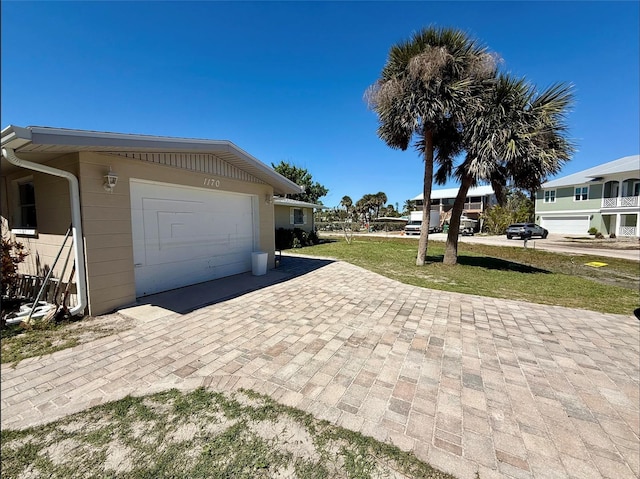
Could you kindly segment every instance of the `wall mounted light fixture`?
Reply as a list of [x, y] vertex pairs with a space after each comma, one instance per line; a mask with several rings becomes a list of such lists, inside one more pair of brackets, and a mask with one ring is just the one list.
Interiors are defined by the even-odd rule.
[[270, 205], [273, 203], [273, 196], [268, 194], [266, 194], [265, 197], [265, 204]]
[[114, 173], [112, 171], [110, 166], [109, 171], [105, 176], [104, 174], [104, 182], [103, 187], [104, 185], [105, 190], [111, 193], [117, 184], [118, 176]]

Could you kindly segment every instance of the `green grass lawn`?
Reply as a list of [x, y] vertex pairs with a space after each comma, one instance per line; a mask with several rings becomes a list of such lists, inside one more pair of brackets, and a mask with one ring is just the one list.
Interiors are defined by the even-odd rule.
[[[349, 244], [342, 239], [328, 240], [319, 245], [294, 250], [302, 254], [329, 257], [345, 261], [407, 284], [440, 290], [586, 309], [596, 311], [631, 315], [639, 305], [640, 270], [637, 262], [613, 258], [604, 258], [588, 254], [573, 256], [532, 249], [493, 246], [463, 243], [459, 244], [459, 264], [455, 266], [443, 266], [444, 242], [429, 240], [427, 264], [421, 267], [415, 265], [417, 242], [403, 238], [357, 237]], [[594, 261], [606, 262], [607, 266], [596, 268], [585, 264]]]

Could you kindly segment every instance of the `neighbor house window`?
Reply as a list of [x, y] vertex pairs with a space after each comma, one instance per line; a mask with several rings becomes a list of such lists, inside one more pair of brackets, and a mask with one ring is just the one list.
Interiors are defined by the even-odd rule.
[[586, 187], [576, 187], [575, 190], [574, 200], [577, 201], [586, 201], [588, 198], [588, 187], [584, 186]]
[[555, 203], [556, 199], [556, 191], [554, 190], [548, 190], [544, 192], [544, 203]]
[[301, 208], [292, 208], [291, 211], [291, 223], [295, 225], [304, 225], [305, 223], [305, 217], [304, 210]]
[[17, 191], [17, 207], [15, 213], [13, 228], [22, 229], [35, 229], [37, 226], [37, 221], [34, 184], [31, 179], [16, 181]]

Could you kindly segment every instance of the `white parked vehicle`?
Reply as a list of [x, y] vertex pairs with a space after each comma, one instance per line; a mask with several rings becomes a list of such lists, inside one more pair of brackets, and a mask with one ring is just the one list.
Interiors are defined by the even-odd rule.
[[[419, 235], [422, 223], [422, 211], [412, 211], [408, 222], [404, 230], [406, 235], [414, 234]], [[433, 211], [432, 209], [430, 216], [429, 233], [440, 232], [440, 215], [439, 211]]]

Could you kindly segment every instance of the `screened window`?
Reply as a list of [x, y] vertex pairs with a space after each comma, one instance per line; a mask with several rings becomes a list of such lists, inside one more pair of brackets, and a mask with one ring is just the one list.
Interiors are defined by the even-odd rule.
[[588, 187], [584, 186], [586, 187], [576, 187], [575, 190], [574, 200], [577, 201], [586, 201], [588, 198]]
[[556, 191], [554, 190], [548, 190], [544, 192], [544, 203], [555, 203], [556, 199]]
[[18, 211], [17, 224], [13, 226], [20, 228], [24, 228], [35, 229], [37, 226], [37, 222], [35, 198], [35, 191], [33, 181], [24, 181], [18, 183]]
[[304, 212], [302, 208], [292, 208], [291, 215], [291, 223], [295, 225], [304, 225], [305, 223], [305, 217]]

